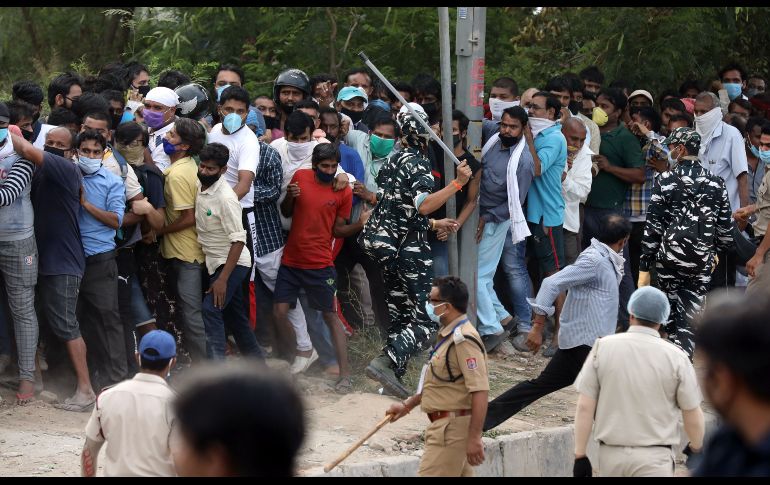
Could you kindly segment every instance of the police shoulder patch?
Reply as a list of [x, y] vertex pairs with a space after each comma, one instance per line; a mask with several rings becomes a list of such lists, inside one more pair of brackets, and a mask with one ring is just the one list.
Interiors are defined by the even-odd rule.
[[466, 361], [466, 366], [469, 370], [473, 370], [477, 368], [478, 366], [476, 359], [477, 358], [467, 358]]

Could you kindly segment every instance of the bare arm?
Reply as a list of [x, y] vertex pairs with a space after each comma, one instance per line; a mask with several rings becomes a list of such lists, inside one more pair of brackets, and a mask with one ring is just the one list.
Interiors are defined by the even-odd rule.
[[362, 211], [359, 219], [356, 223], [347, 224], [345, 219], [341, 217], [336, 217], [335, 224], [333, 230], [333, 236], [337, 238], [345, 238], [353, 235], [362, 230], [372, 211]]
[[641, 184], [645, 182], [645, 171], [644, 167], [630, 168], [625, 168], [607, 164], [602, 170], [614, 175], [622, 181], [633, 184]]
[[586, 456], [586, 451], [588, 440], [590, 436], [594, 421], [594, 418], [597, 402], [596, 400], [582, 393], [578, 397], [575, 418], [574, 432], [575, 434], [575, 458], [581, 458]]
[[[180, 231], [186, 229], [195, 225], [195, 216], [193, 207], [182, 211], [182, 215], [171, 224], [163, 226], [156, 230], [158, 235], [166, 234]], [[165, 210], [171, 210], [168, 206]]]
[[702, 448], [705, 431], [705, 422], [704, 415], [700, 406], [693, 409], [682, 411], [684, 429], [690, 441], [690, 446], [693, 451], [698, 451]]
[[9, 135], [11, 138], [14, 150], [23, 158], [33, 163], [37, 166], [42, 166], [44, 162], [44, 151], [35, 147], [29, 142], [22, 137], [12, 133], [9, 130]]
[[238, 175], [238, 182], [233, 189], [237, 196], [240, 201], [249, 191], [254, 179], [254, 175], [251, 171], [245, 170], [239, 170]]
[[738, 184], [738, 190], [740, 202], [740, 206], [744, 207], [750, 204], [747, 172], [744, 172], [736, 177]]
[[470, 216], [476, 207], [480, 188], [481, 176], [481, 168], [468, 185], [468, 191], [466, 200], [456, 220], [461, 227]]
[[145, 219], [153, 230], [157, 232], [164, 226], [165, 222], [163, 209], [154, 209], [145, 214]]
[[96, 477], [97, 461], [99, 452], [104, 443], [96, 441], [87, 438], [81, 454], [81, 477]]
[[[131, 212], [125, 212], [124, 217], [122, 223], [122, 227], [129, 227], [140, 222], [144, 219], [145, 216]], [[128, 200], [133, 201], [142, 200], [144, 197], [141, 193]]]
[[482, 437], [483, 424], [486, 416], [488, 404], [488, 391], [476, 391], [471, 393], [472, 398], [471, 411], [471, 417], [468, 432], [468, 441], [466, 453], [469, 463], [473, 466], [477, 466], [484, 462], [484, 455]]

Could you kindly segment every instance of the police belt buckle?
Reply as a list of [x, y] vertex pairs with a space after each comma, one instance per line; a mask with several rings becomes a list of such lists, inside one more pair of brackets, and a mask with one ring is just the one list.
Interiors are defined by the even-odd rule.
[[465, 410], [451, 411], [438, 411], [427, 413], [428, 417], [431, 422], [448, 417], [457, 417], [469, 415], [471, 414], [471, 409], [463, 409]]

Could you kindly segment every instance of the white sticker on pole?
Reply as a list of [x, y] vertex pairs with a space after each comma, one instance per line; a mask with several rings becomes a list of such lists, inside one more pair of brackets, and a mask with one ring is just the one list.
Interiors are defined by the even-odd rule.
[[461, 19], [466, 19], [467, 17], [468, 7], [459, 7], [458, 10], [458, 17]]

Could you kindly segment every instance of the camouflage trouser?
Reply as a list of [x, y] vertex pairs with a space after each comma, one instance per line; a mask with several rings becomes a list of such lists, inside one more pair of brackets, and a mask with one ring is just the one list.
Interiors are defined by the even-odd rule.
[[671, 309], [668, 323], [664, 328], [670, 340], [684, 350], [692, 362], [694, 347], [691, 323], [696, 314], [700, 311], [704, 298], [708, 291], [710, 280], [710, 273], [705, 273], [695, 276], [683, 275], [664, 266], [657, 262], [655, 268], [658, 287], [667, 295]]
[[383, 350], [395, 364], [395, 373], [400, 378], [405, 373], [408, 360], [411, 356], [427, 347], [438, 326], [428, 318], [424, 307], [430, 293], [433, 276], [433, 263], [431, 257], [431, 249], [424, 231], [410, 233], [401, 248], [395, 262], [382, 269], [390, 324], [387, 343]]

